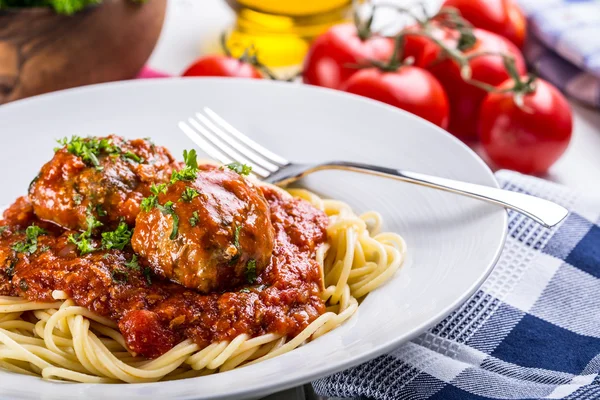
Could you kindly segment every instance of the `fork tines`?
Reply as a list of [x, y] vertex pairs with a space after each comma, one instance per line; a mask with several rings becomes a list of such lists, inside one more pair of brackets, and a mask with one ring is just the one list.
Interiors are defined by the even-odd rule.
[[179, 128], [208, 155], [221, 163], [228, 164], [235, 161], [251, 166], [254, 174], [262, 179], [267, 177], [289, 163], [287, 160], [263, 147], [242, 133], [209, 108], [205, 107], [202, 112], [196, 113], [195, 118], [191, 117], [186, 121], [179, 121]]

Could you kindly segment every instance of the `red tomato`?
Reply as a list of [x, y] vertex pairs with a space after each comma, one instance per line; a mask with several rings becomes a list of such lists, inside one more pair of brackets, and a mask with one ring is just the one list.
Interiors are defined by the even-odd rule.
[[476, 27], [490, 31], [500, 35], [508, 39], [518, 47], [522, 49], [526, 34], [526, 19], [516, 2], [512, 0], [445, 0], [442, 6], [449, 6], [457, 8], [463, 17]]
[[334, 26], [313, 42], [305, 59], [303, 77], [305, 83], [332, 88], [339, 89], [346, 80], [360, 69], [356, 66], [367, 64], [370, 60], [387, 61], [392, 56], [394, 45], [393, 39], [376, 36], [371, 36], [364, 40], [359, 37], [357, 29], [354, 24], [349, 23]]
[[[466, 82], [462, 79], [458, 64], [449, 58], [445, 58], [439, 47], [430, 39], [414, 35], [407, 35], [405, 42], [405, 56], [413, 56], [415, 60], [415, 65], [423, 67], [430, 71], [439, 81], [447, 93], [450, 105], [450, 120], [448, 130], [456, 136], [464, 140], [477, 140], [477, 117], [481, 103], [486, 96], [487, 92]], [[526, 70], [525, 62], [519, 49], [510, 42], [498, 35], [481, 29], [473, 29], [476, 40], [474, 46], [464, 52], [465, 55], [486, 51], [502, 53], [512, 55], [515, 59], [517, 71], [521, 74], [525, 74]], [[495, 86], [500, 84], [509, 78], [501, 57], [493, 55], [488, 55], [475, 58], [469, 62], [472, 72], [472, 78]], [[437, 30], [433, 33], [451, 47], [455, 48], [458, 32], [445, 29]]]
[[417, 115], [443, 128], [447, 128], [449, 111], [448, 100], [445, 92], [440, 83], [430, 73], [423, 69], [411, 66], [403, 66], [394, 72], [386, 72], [376, 68], [362, 69], [351, 76], [343, 87], [345, 91], [378, 100], [397, 107]]
[[[529, 174], [543, 174], [561, 156], [567, 147], [571, 137], [572, 129], [572, 116], [570, 107], [563, 95], [549, 83], [541, 79], [537, 79], [534, 92], [524, 95], [522, 108], [516, 104], [512, 93], [489, 93], [482, 104], [479, 120], [479, 129], [482, 146], [492, 161], [502, 168], [506, 168]], [[512, 86], [514, 81], [510, 80], [501, 86], [506, 87]]]
[[183, 76], [214, 76], [231, 77], [252, 78], [259, 79], [263, 77], [258, 70], [251, 64], [232, 57], [221, 55], [211, 55], [198, 58], [183, 74]]

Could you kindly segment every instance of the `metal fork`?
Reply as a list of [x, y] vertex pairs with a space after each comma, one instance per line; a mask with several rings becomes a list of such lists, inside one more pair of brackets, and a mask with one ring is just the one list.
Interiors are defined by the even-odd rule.
[[205, 107], [202, 113], [196, 113], [195, 118], [189, 118], [187, 122], [179, 121], [179, 128], [195, 143], [210, 156], [221, 163], [228, 164], [235, 161], [252, 167], [252, 173], [266, 182], [284, 186], [316, 171], [333, 169], [357, 172], [399, 180], [466, 196], [502, 206], [520, 212], [548, 228], [555, 226], [568, 215], [568, 209], [547, 200], [524, 194], [501, 189], [413, 172], [397, 169], [354, 162], [334, 161], [311, 164], [306, 164], [291, 162], [267, 149], [246, 136], [209, 108]]

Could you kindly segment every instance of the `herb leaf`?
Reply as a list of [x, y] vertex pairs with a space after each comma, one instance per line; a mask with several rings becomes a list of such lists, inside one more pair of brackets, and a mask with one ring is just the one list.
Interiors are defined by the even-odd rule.
[[152, 282], [151, 278], [152, 272], [150, 268], [149, 267], [145, 267], [143, 271], [143, 274], [145, 277], [148, 285], [152, 285]]
[[114, 281], [118, 283], [126, 283], [128, 279], [129, 275], [127, 271], [120, 269], [114, 269], [111, 274], [113, 281]]
[[178, 232], [179, 218], [175, 211], [173, 207], [174, 203], [172, 201], [168, 201], [163, 205], [157, 204], [157, 208], [165, 215], [171, 215], [173, 219], [173, 226], [171, 234], [169, 238], [173, 241], [177, 236]]
[[142, 163], [144, 160], [143, 158], [130, 151], [126, 151], [128, 152], [122, 153], [122, 157], [128, 159], [130, 159], [138, 163]]
[[183, 155], [186, 166], [179, 171], [173, 171], [170, 182], [172, 184], [178, 181], [191, 181], [195, 180], [198, 172], [197, 155], [196, 151], [193, 149], [189, 151], [184, 150]]
[[68, 241], [76, 245], [80, 253], [80, 255], [84, 255], [92, 252], [98, 250], [89, 239], [91, 238], [94, 229], [104, 225], [96, 219], [88, 208], [88, 213], [86, 217], [87, 228], [85, 232], [81, 233], [73, 234], [68, 235]]
[[140, 271], [140, 266], [137, 260], [137, 255], [133, 254], [132, 259], [124, 264], [127, 268], [132, 270], [139, 271]]
[[24, 253], [33, 254], [37, 250], [38, 238], [39, 235], [43, 235], [47, 233], [47, 231], [40, 227], [35, 225], [31, 225], [26, 228], [25, 235], [26, 233], [26, 238], [24, 241], [13, 244], [12, 249], [13, 250], [20, 253]]
[[[66, 137], [57, 141], [60, 145], [66, 147], [67, 151], [76, 156], [81, 158], [85, 162], [92, 165], [98, 169], [102, 169], [102, 168], [97, 157], [101, 152], [112, 153], [117, 151], [116, 147], [112, 145], [112, 140], [105, 138], [101, 139], [90, 137], [84, 139], [78, 136], [72, 136], [69, 141]], [[60, 148], [56, 148], [55, 151], [61, 150]]]
[[153, 184], [150, 188], [151, 195], [143, 199], [140, 205], [141, 209], [145, 212], [149, 212], [158, 205], [158, 195], [161, 193], [166, 195], [167, 189], [167, 185], [163, 183], [158, 185]]
[[120, 222], [118, 226], [114, 231], [104, 232], [102, 234], [102, 247], [107, 250], [116, 249], [123, 250], [125, 246], [129, 243], [131, 239], [132, 233], [128, 226], [125, 222]]
[[247, 281], [251, 284], [255, 283], [257, 278], [256, 267], [256, 262], [254, 259], [250, 259], [247, 264], [246, 266], [246, 270], [245, 272]]
[[231, 170], [243, 176], [247, 176], [251, 173], [252, 169], [252, 167], [248, 165], [239, 163], [240, 162], [235, 162], [225, 165]]
[[179, 201], [190, 202], [196, 197], [200, 194], [199, 193], [196, 189], [190, 187], [186, 187], [182, 193], [180, 198]]
[[199, 216], [197, 211], [195, 211], [192, 213], [192, 217], [189, 218], [189, 222], [192, 227], [198, 226], [197, 225], [199, 221]]

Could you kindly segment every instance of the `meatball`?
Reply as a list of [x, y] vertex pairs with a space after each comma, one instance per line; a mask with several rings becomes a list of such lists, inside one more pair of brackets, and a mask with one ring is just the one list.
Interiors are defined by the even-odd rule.
[[270, 220], [269, 208], [260, 188], [236, 173], [226, 168], [213, 166], [203, 166], [193, 181], [177, 181], [170, 185], [165, 185], [157, 196], [153, 207], [147, 212], [142, 210], [138, 216], [131, 242], [134, 251], [145, 258], [155, 274], [204, 293], [232, 288], [247, 283], [254, 283], [257, 275], [268, 265], [273, 250], [274, 230]]
[[129, 224], [133, 224], [139, 211], [141, 200], [150, 194], [150, 186], [154, 183], [168, 181], [172, 172], [178, 165], [167, 149], [144, 139], [128, 140], [113, 135], [103, 138], [84, 138], [74, 137], [68, 142], [64, 139], [62, 148], [56, 149], [54, 157], [42, 167], [41, 171], [30, 185], [29, 193], [35, 214], [42, 220], [50, 221], [69, 229], [83, 230], [87, 228], [86, 217], [91, 214], [109, 228], [122, 220]]

